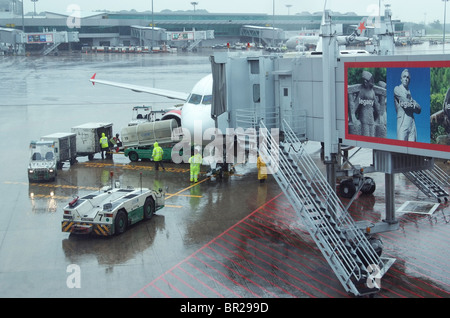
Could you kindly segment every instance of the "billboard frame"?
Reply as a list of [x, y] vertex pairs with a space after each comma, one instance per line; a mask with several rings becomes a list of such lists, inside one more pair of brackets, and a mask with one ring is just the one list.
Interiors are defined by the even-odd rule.
[[[353, 121], [352, 118], [354, 109], [351, 108], [354, 104], [349, 97], [349, 90], [352, 85], [357, 85], [352, 80], [349, 84], [349, 72], [355, 69], [363, 70], [372, 69], [386, 69], [386, 74], [397, 72], [402, 69], [408, 69], [417, 73], [419, 69], [426, 70], [428, 69], [431, 77], [432, 68], [450, 68], [450, 61], [446, 60], [432, 60], [430, 61], [375, 61], [353, 62], [344, 62], [345, 114], [345, 132], [344, 143], [351, 145], [357, 143], [368, 143], [372, 145], [374, 149], [394, 151], [402, 153], [411, 153], [408, 148], [418, 150], [422, 149], [427, 150], [431, 150], [446, 153], [448, 158], [450, 151], [450, 144], [442, 144], [432, 143], [431, 136], [428, 142], [420, 141], [411, 141], [395, 139], [388, 135], [380, 137], [376, 136], [364, 135], [351, 130]], [[386, 125], [390, 124], [390, 127], [386, 126], [387, 133], [391, 127], [394, 120], [392, 117], [392, 110], [387, 107], [392, 107], [393, 97], [387, 95], [393, 91], [392, 83], [392, 79], [386, 75], [386, 100], [385, 104], [386, 108], [386, 115], [391, 111], [391, 117]], [[423, 88], [422, 94], [415, 92], [422, 98], [428, 98], [428, 102], [421, 107], [430, 112], [431, 98], [431, 87], [428, 87], [429, 97], [423, 96], [427, 88]], [[401, 79], [399, 78], [395, 85], [399, 85]], [[450, 81], [447, 85], [450, 92]], [[431, 132], [431, 123], [429, 123], [429, 128]], [[425, 123], [421, 122], [422, 126]]]

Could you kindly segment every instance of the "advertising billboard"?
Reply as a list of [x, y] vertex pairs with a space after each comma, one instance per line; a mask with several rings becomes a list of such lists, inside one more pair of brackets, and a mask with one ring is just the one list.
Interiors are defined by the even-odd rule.
[[53, 35], [51, 34], [28, 34], [27, 37], [27, 43], [31, 44], [32, 43], [53, 43]]
[[194, 32], [175, 32], [171, 34], [171, 40], [174, 41], [183, 41], [194, 40]]
[[404, 61], [400, 62], [345, 62], [345, 118], [346, 124], [345, 139], [359, 141], [403, 147], [434, 150], [442, 152], [450, 152], [450, 61]]

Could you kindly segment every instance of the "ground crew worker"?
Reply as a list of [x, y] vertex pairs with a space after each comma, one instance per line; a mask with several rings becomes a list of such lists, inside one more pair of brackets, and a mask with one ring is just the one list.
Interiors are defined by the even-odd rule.
[[116, 148], [116, 152], [118, 152], [121, 145], [121, 142], [119, 138], [119, 134], [117, 133], [115, 136], [110, 139], [110, 141], [112, 144], [113, 145], [112, 148]]
[[104, 153], [106, 153], [107, 152], [109, 147], [108, 142], [108, 140], [104, 133], [102, 133], [102, 136], [99, 141], [101, 149], [101, 156], [103, 160], [104, 158]]
[[267, 169], [266, 165], [262, 159], [260, 155], [258, 155], [257, 161], [258, 177], [258, 181], [259, 179], [260, 183], [264, 183], [267, 178]]
[[155, 142], [152, 154], [153, 161], [155, 162], [155, 170], [158, 172], [160, 164], [163, 169], [164, 172], [165, 170], [165, 168], [162, 162], [163, 154], [163, 150], [158, 144], [158, 142]]
[[200, 168], [202, 161], [202, 157], [200, 153], [199, 154], [198, 149], [194, 149], [194, 155], [189, 159], [190, 167], [190, 181], [193, 182], [198, 182], [198, 178], [200, 173]]

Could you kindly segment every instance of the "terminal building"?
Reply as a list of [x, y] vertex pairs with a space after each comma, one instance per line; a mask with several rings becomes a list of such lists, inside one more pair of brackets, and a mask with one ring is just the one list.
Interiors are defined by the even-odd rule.
[[[197, 11], [174, 12], [166, 10], [158, 13], [149, 11], [144, 13], [128, 12], [85, 12], [70, 8], [65, 13], [47, 12], [43, 15], [35, 16], [22, 16], [22, 1], [16, 0], [0, 0], [0, 28], [5, 28], [23, 31], [28, 34], [37, 34], [49, 32], [77, 32], [79, 41], [62, 43], [59, 48], [81, 49], [82, 47], [105, 46], [150, 46], [169, 45], [173, 47], [184, 48], [195, 45], [209, 47], [219, 44], [241, 42], [245, 43], [252, 42], [264, 46], [276, 45], [285, 41], [291, 36], [305, 30], [319, 30], [322, 18], [322, 12], [285, 15], [253, 14], [227, 14], [209, 13], [205, 11]], [[341, 25], [342, 34], [350, 34], [363, 17], [352, 13], [333, 13], [334, 23]], [[403, 24], [399, 21], [394, 21], [396, 30], [403, 30]], [[27, 45], [27, 50], [31, 50], [33, 46]], [[0, 43], [5, 43], [0, 34]], [[8, 43], [13, 45], [17, 43]]]

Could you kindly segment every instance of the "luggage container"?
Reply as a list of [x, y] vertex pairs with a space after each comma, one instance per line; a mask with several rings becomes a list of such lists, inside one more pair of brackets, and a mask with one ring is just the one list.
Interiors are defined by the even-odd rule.
[[57, 163], [57, 169], [62, 169], [64, 162], [68, 161], [72, 165], [76, 163], [77, 152], [76, 139], [76, 133], [55, 133], [50, 135], [42, 136], [40, 140], [47, 141], [55, 141], [55, 155]]
[[[95, 154], [101, 152], [101, 149], [99, 141], [104, 132], [109, 141], [113, 134], [113, 123], [94, 123], [87, 123], [71, 128], [71, 132], [76, 134], [77, 156], [88, 156], [88, 160], [92, 160]], [[112, 154], [107, 154], [107, 158], [112, 156]]]

